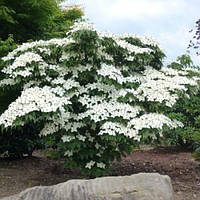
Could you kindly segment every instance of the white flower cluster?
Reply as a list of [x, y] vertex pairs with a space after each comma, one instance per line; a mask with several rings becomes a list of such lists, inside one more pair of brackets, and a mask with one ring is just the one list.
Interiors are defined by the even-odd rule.
[[131, 38], [135, 38], [140, 40], [143, 44], [152, 46], [157, 47], [155, 46], [160, 47], [160, 44], [151, 36], [139, 36], [136, 34], [123, 34], [119, 36], [120, 39]]
[[41, 52], [39, 53], [43, 53], [49, 56], [51, 55], [51, 50], [48, 48], [46, 48], [42, 47], [44, 48], [39, 47], [38, 50]]
[[140, 141], [141, 137], [141, 135], [139, 135], [139, 131], [143, 129], [157, 129], [162, 130], [163, 126], [166, 125], [171, 128], [183, 127], [183, 124], [180, 122], [175, 120], [173, 121], [167, 117], [161, 114], [155, 113], [151, 113], [149, 114], [143, 114], [142, 116], [131, 119], [127, 124], [127, 126], [122, 125], [122, 124], [111, 122], [110, 121], [106, 122], [102, 125], [101, 130], [99, 133], [99, 135], [107, 134], [115, 136], [117, 134], [122, 134], [128, 137], [133, 138], [136, 140]]
[[85, 168], [91, 169], [95, 164], [95, 161], [92, 160], [86, 164]]
[[148, 67], [145, 71], [143, 80], [140, 86], [134, 91], [132, 91], [135, 96], [141, 101], [149, 101], [162, 103], [163, 102], [169, 107], [173, 106], [176, 102], [178, 98], [177, 94], [176, 93], [177, 90], [187, 91], [187, 85], [193, 86], [197, 86], [197, 81], [193, 78], [189, 78], [183, 75], [187, 75], [188, 74], [184, 71], [180, 71], [172, 69], [167, 69], [163, 67], [160, 72], [150, 67]]
[[103, 124], [99, 133], [99, 135], [108, 134], [114, 136], [116, 136], [116, 134], [121, 134], [131, 138], [135, 138], [133, 139], [136, 140], [140, 141], [140, 137], [141, 138], [138, 134], [138, 131], [120, 124], [118, 123], [116, 123], [108, 121], [109, 122], [107, 122]]
[[[42, 130], [41, 130], [39, 135], [41, 136], [45, 136], [53, 134], [57, 132], [61, 129], [65, 129], [65, 123], [69, 121], [72, 117], [73, 119], [73, 115], [71, 115], [71, 113], [66, 111], [63, 107], [60, 107], [59, 109], [60, 113], [59, 117], [52, 117], [48, 119], [52, 121], [53, 122], [47, 122], [44, 126]], [[66, 139], [64, 136], [63, 142], [65, 141], [66, 143]]]
[[72, 140], [76, 138], [73, 136], [72, 136], [65, 135], [61, 138], [64, 143], [66, 142], [70, 142]]
[[190, 71], [198, 73], [200, 73], [200, 68], [194, 68], [188, 67], [184, 69], [185, 71], [189, 72]]
[[84, 105], [86, 105], [88, 109], [86, 112], [80, 114], [78, 118], [81, 119], [82, 119], [89, 116], [90, 118], [96, 122], [112, 118], [120, 117], [124, 119], [129, 120], [133, 118], [139, 114], [142, 109], [138, 106], [130, 106], [129, 104], [121, 103], [115, 101], [111, 102], [102, 101], [102, 99], [94, 98], [86, 98], [86, 95], [84, 100], [83, 98], [81, 102]]
[[95, 29], [93, 24], [83, 21], [84, 22], [75, 22], [73, 26], [72, 26], [70, 31], [67, 33], [72, 33], [83, 30], [89, 30], [93, 31], [97, 30]]
[[101, 32], [103, 31], [97, 31], [98, 35], [100, 39], [108, 38], [112, 38], [114, 40], [120, 39], [119, 36], [114, 34], [109, 31]]
[[79, 134], [79, 135], [76, 136], [77, 139], [81, 141], [85, 142], [86, 138], [85, 136]]
[[138, 131], [144, 129], [144, 128], [153, 129], [157, 129], [162, 130], [164, 124], [170, 127], [171, 128], [183, 127], [183, 124], [181, 122], [177, 121], [173, 121], [164, 115], [157, 113], [148, 113], [150, 114], [145, 114], [138, 118], [131, 119], [128, 125], [129, 128], [133, 128]]
[[87, 91], [92, 90], [96, 90], [105, 92], [106, 94], [111, 93], [114, 91], [117, 91], [115, 87], [116, 86], [110, 85], [109, 85], [102, 83], [98, 81], [97, 82], [90, 84], [90, 83], [83, 87], [81, 87], [79, 88], [79, 92], [80, 94], [85, 93], [87, 93]]
[[[96, 31], [99, 37], [99, 38], [103, 39], [104, 38], [112, 38], [117, 44], [119, 46], [127, 50], [128, 50], [129, 53], [141, 54], [145, 53], [149, 53], [154, 51], [148, 48], [142, 48], [131, 44], [123, 40], [123, 39], [127, 37], [131, 37], [138, 38], [143, 44], [148, 45], [155, 46], [159, 47], [159, 45], [156, 41], [156, 40], [149, 36], [144, 36], [140, 37], [135, 35], [119, 35], [121, 36], [115, 35], [113, 34], [107, 31], [108, 32], [102, 32], [98, 31], [95, 29], [93, 24], [86, 22], [77, 22], [72, 26], [70, 31], [69, 32], [69, 33], [73, 33], [82, 30], [87, 30]], [[100, 54], [104, 55], [109, 59], [107, 60], [112, 60], [112, 56], [111, 58], [107, 53], [107, 55], [101, 51], [100, 50]], [[131, 61], [134, 59], [130, 57], [129, 56], [129, 60]]]
[[100, 162], [101, 163], [97, 163], [97, 167], [99, 168], [103, 168], [103, 170], [106, 166], [104, 163]]
[[13, 79], [10, 78], [6, 79], [0, 80], [0, 87], [7, 85], [10, 85], [11, 86], [16, 84], [16, 81]]
[[[68, 122], [66, 120], [66, 124], [63, 128], [67, 131], [72, 131], [70, 132], [74, 133], [78, 132], [78, 129], [85, 126], [85, 124], [81, 122], [72, 122], [74, 123]], [[79, 116], [73, 116], [76, 117], [75, 119], [79, 118], [77, 117]], [[71, 117], [73, 117], [72, 115]]]
[[[107, 95], [108, 99], [112, 99], [112, 101], [117, 101], [117, 99], [121, 97], [125, 97], [126, 95], [126, 94], [135, 92], [135, 90], [125, 89], [116, 89], [116, 87], [112, 85], [108, 85], [97, 81], [96, 83], [88, 84], [87, 85], [83, 87], [79, 87], [77, 92], [79, 95], [83, 94], [87, 94], [88, 91], [96, 90], [102, 92], [106, 95]], [[91, 102], [89, 97], [88, 96], [84, 96], [80, 98], [80, 101], [85, 105], [88, 103], [86, 102]], [[102, 102], [103, 99], [96, 99], [95, 103], [96, 102], [97, 104], [97, 101]], [[129, 77], [127, 77], [127, 81], [129, 82], [133, 82], [133, 80], [128, 80]]]
[[80, 86], [80, 84], [76, 81], [72, 79], [68, 79], [67, 81], [66, 79], [64, 84], [63, 82], [63, 87], [65, 90], [69, 90], [73, 88], [79, 88]]
[[70, 104], [71, 102], [65, 97], [60, 98], [55, 96], [51, 91], [52, 88], [46, 86], [43, 88], [35, 87], [33, 88], [25, 89], [22, 93], [20, 97], [15, 100], [17, 101], [15, 101], [9, 105], [8, 109], [0, 116], [0, 124], [4, 124], [5, 127], [11, 126], [16, 119], [34, 111], [47, 112], [54, 112], [59, 108], [64, 105]]
[[[30, 52], [25, 52], [25, 53], [16, 58], [12, 65], [9, 66], [3, 69], [2, 72], [7, 73], [5, 74], [10, 74], [12, 78], [14, 78], [18, 75], [21, 75], [25, 77], [27, 75], [25, 74], [29, 75], [31, 74], [30, 71], [34, 70], [30, 68], [29, 69], [25, 69], [24, 71], [24, 69], [19, 71], [18, 69], [17, 73], [15, 70], [26, 66], [29, 62], [30, 65], [32, 62], [42, 62], [43, 60], [41, 56], [37, 54]], [[26, 71], [27, 73], [25, 73]], [[24, 72], [24, 76], [23, 74]]]
[[71, 151], [67, 150], [64, 154], [64, 156], [72, 157], [71, 156], [73, 155], [73, 151]]
[[44, 127], [40, 132], [40, 136], [45, 136], [50, 135], [57, 132], [58, 131], [60, 127], [55, 123], [46, 123]]
[[166, 75], [176, 76], [183, 75], [187, 75], [188, 73], [189, 72], [179, 70], [171, 69], [173, 68], [164, 67], [160, 70]]
[[68, 46], [66, 45], [70, 44], [74, 42], [74, 40], [70, 38], [64, 38], [62, 39], [52, 39], [47, 41], [41, 40], [29, 43], [24, 43], [20, 46], [11, 52], [6, 56], [2, 58], [3, 61], [7, 61], [10, 60], [15, 59], [15, 55], [16, 57], [18, 53], [27, 51], [28, 50], [33, 48], [34, 47], [38, 47], [38, 48], [52, 45], [55, 46]]
[[123, 83], [121, 79], [123, 78], [123, 77], [120, 70], [113, 66], [109, 66], [105, 64], [104, 64], [100, 67], [102, 68], [98, 70], [97, 73], [102, 76], [109, 77], [111, 79], [116, 80], [120, 83], [122, 84]]
[[157, 40], [156, 40], [151, 36], [139, 36], [137, 37], [143, 44], [152, 46], [156, 47], [156, 46], [160, 48], [160, 45]]
[[40, 82], [38, 81], [31, 81], [27, 82], [27, 83], [23, 85], [23, 90], [33, 87], [38, 86]]
[[109, 65], [103, 64], [101, 67], [101, 69], [97, 70], [97, 73], [102, 76], [107, 77], [110, 79], [112, 79], [116, 81], [121, 84], [129, 82], [131, 83], [140, 82], [141, 80], [140, 81], [140, 76], [131, 76], [131, 75], [128, 77], [124, 77], [121, 72], [121, 70], [116, 68], [116, 67]]
[[120, 45], [120, 47], [125, 49], [128, 50], [129, 53], [141, 54], [145, 53], [149, 53], [153, 52], [153, 50], [149, 48], [143, 48], [136, 46], [133, 45], [123, 40], [115, 40], [115, 42], [116, 42], [119, 47]]

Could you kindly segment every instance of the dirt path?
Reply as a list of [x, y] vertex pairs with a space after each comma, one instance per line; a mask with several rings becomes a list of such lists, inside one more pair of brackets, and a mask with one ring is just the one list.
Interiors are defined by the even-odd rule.
[[[171, 148], [156, 148], [156, 149], [137, 151], [122, 160], [121, 163], [113, 163], [113, 175], [128, 175], [143, 172], [157, 172], [161, 174], [168, 175], [171, 177], [175, 193], [176, 200], [200, 200], [200, 163], [194, 161], [189, 152], [180, 152]], [[38, 185], [51, 185], [66, 181], [70, 179], [85, 178], [89, 178], [81, 176], [78, 170], [72, 170], [64, 169], [61, 164], [61, 161], [57, 161], [46, 158], [39, 152], [35, 152], [33, 158], [26, 158], [22, 160], [12, 160], [0, 159], [0, 197], [9, 196], [18, 193], [26, 188]]]

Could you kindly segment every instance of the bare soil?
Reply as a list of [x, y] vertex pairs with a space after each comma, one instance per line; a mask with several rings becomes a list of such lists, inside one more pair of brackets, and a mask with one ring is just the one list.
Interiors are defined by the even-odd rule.
[[[137, 150], [127, 157], [122, 159], [120, 163], [114, 161], [112, 168], [112, 175], [129, 175], [141, 172], [157, 172], [164, 175], [168, 175], [171, 177], [176, 200], [200, 200], [200, 162], [195, 161], [192, 157], [190, 152], [184, 152], [172, 147], [158, 147], [153, 149]], [[77, 169], [72, 170], [64, 168], [62, 164], [62, 160], [51, 160], [50, 158], [43, 156], [42, 152], [36, 151], [32, 157], [27, 157], [21, 160], [0, 159], [0, 198], [18, 193], [27, 188], [40, 185], [52, 185], [72, 179], [87, 179], [88, 177], [81, 175], [80, 171]]]

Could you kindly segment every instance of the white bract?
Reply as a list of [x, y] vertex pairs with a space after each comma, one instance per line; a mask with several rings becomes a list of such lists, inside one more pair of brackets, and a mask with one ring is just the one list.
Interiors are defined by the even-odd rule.
[[7, 85], [10, 85], [11, 86], [16, 84], [15, 80], [10, 78], [8, 79], [4, 79], [0, 81], [0, 87]]
[[95, 161], [91, 161], [87, 163], [85, 167], [86, 168], [87, 168], [91, 169], [93, 165], [94, 166], [95, 165]]
[[[164, 115], [159, 110], [155, 111], [147, 110], [146, 107], [149, 103], [160, 104], [171, 107], [175, 104], [179, 97], [177, 93], [179, 91], [187, 92], [188, 86], [192, 87], [196, 87], [199, 80], [198, 76], [194, 77], [188, 77], [190, 69], [180, 70], [171, 69], [164, 67], [159, 67], [163, 57], [156, 58], [155, 53], [160, 50], [158, 43], [149, 37], [140, 37], [133, 35], [124, 35], [118, 36], [113, 34], [98, 32], [92, 25], [85, 22], [75, 24], [67, 34], [66, 38], [60, 39], [54, 39], [47, 41], [39, 41], [23, 44], [3, 58], [5, 65], [1, 72], [5, 73], [6, 79], [0, 80], [0, 87], [4, 88], [10, 86], [17, 84], [21, 86], [21, 93], [15, 101], [11, 102], [7, 109], [0, 115], [0, 124], [3, 128], [8, 127], [13, 127], [31, 122], [26, 120], [26, 116], [30, 115], [34, 118], [34, 122], [38, 122], [39, 116], [45, 114], [43, 119], [44, 123], [40, 130], [40, 136], [49, 136], [53, 135], [59, 137], [59, 141], [63, 146], [63, 155], [75, 160], [80, 154], [80, 158], [76, 162], [80, 161], [82, 167], [89, 169], [96, 167], [103, 170], [110, 162], [106, 160], [110, 151], [120, 151], [120, 142], [112, 141], [112, 137], [121, 137], [119, 140], [126, 146], [126, 141], [123, 143], [123, 139], [139, 142], [142, 137], [142, 130], [148, 129], [151, 131], [156, 129], [161, 132], [164, 126], [171, 128], [182, 127], [183, 124]], [[134, 45], [136, 40], [141, 42], [140, 46]]]

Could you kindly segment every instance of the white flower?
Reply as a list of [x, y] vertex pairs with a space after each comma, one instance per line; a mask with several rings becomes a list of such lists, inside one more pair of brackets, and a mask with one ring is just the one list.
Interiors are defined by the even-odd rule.
[[92, 160], [86, 164], [85, 167], [86, 168], [90, 169], [95, 165], [95, 161], [92, 161]]
[[88, 30], [95, 31], [94, 25], [90, 23], [86, 22], [82, 21], [84, 22], [75, 22], [73, 26], [72, 26], [70, 31], [69, 32], [69, 33], [73, 33], [81, 30]]
[[7, 85], [15, 85], [16, 83], [17, 82], [13, 79], [9, 79], [11, 78], [7, 79], [0, 80], [0, 87]]
[[68, 152], [67, 150], [64, 154], [64, 156], [68, 156], [69, 157], [73, 155], [73, 152], [68, 150]]
[[36, 47], [41, 48], [39, 47], [45, 48], [43, 47], [51, 45], [60, 46], [68, 46], [66, 45], [70, 44], [74, 42], [74, 40], [70, 38], [71, 39], [67, 38], [62, 38], [64, 39], [52, 39], [47, 41], [41, 40], [29, 43], [24, 43], [20, 46], [11, 52], [6, 56], [1, 59], [5, 61], [6, 61], [14, 59], [16, 55], [20, 52], [24, 52], [34, 47]]
[[98, 143], [96, 143], [95, 146], [96, 149], [98, 149], [102, 146]]
[[107, 122], [102, 125], [101, 130], [99, 133], [99, 135], [108, 134], [114, 136], [117, 134], [121, 134], [134, 139], [140, 141], [140, 136], [138, 134], [138, 130], [134, 130], [133, 128], [129, 127], [127, 127], [118, 123], [111, 122]]
[[[14, 71], [15, 70], [20, 67], [21, 69], [21, 67], [25, 67], [27, 64], [31, 64], [33, 62], [42, 62], [43, 60], [41, 56], [37, 54], [30, 52], [25, 52], [25, 53], [16, 58], [12, 65], [9, 66], [4, 68], [2, 71], [3, 72], [8, 74], [12, 74]], [[26, 69], [29, 70], [31, 69]]]
[[153, 52], [153, 50], [148, 48], [143, 48], [136, 46], [133, 45], [123, 40], [122, 40], [118, 39], [120, 40], [115, 40], [115, 41], [119, 47], [120, 46], [122, 48], [127, 49], [129, 53], [131, 53], [140, 54]]
[[72, 140], [76, 138], [73, 136], [63, 135], [65, 136], [61, 136], [63, 137], [61, 138], [64, 143], [66, 142], [70, 142]]
[[124, 77], [121, 72], [120, 69], [118, 69], [114, 66], [103, 64], [101, 67], [101, 69], [97, 70], [97, 73], [102, 76], [107, 77], [110, 79], [112, 79], [116, 81], [121, 84], [129, 82], [132, 83], [140, 82], [140, 76], [131, 76], [131, 75], [128, 77]]
[[57, 124], [53, 123], [46, 123], [44, 127], [40, 132], [40, 136], [45, 136], [55, 133], [59, 130], [59, 126]]
[[78, 135], [75, 137], [79, 140], [84, 142], [86, 139], [86, 137], [82, 135]]
[[104, 163], [100, 162], [101, 163], [97, 163], [97, 167], [100, 168], [101, 168], [105, 169], [106, 165]]
[[120, 39], [131, 38], [136, 38], [140, 40], [143, 44], [152, 46], [156, 47], [156, 46], [160, 48], [160, 44], [151, 36], [139, 36], [135, 34], [123, 34], [119, 36]]

